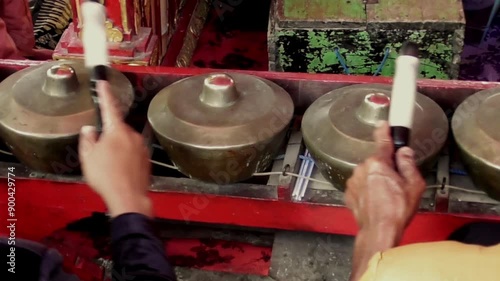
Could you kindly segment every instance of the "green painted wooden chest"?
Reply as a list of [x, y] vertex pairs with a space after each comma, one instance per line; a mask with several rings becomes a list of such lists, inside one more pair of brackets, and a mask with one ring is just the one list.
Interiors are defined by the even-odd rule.
[[399, 49], [404, 41], [411, 40], [421, 44], [421, 77], [443, 79], [457, 79], [459, 72], [460, 57], [463, 49], [465, 22], [462, 0], [370, 0], [366, 2], [362, 0], [273, 0], [269, 24], [268, 38], [270, 70], [275, 71], [321, 73], [339, 73], [392, 76], [394, 72], [394, 63]]

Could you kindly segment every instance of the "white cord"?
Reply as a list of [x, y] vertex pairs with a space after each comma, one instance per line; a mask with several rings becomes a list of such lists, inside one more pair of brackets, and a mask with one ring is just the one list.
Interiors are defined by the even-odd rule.
[[[288, 175], [293, 176], [299, 178], [307, 179], [307, 180], [331, 186], [331, 183], [324, 181], [308, 177], [293, 173], [287, 172], [281, 172], [275, 171], [277, 172], [272, 172], [254, 173], [254, 176], [259, 176], [282, 175]], [[485, 195], [486, 193], [481, 191], [468, 189], [449, 185], [444, 186], [450, 189], [471, 193]], [[151, 163], [171, 169], [178, 170], [177, 166], [170, 165], [160, 162], [154, 160], [150, 160]], [[429, 185], [426, 189], [435, 189], [442, 188], [442, 185]], [[8, 155], [14, 155], [11, 153], [0, 149], [0, 153]]]
[[152, 144], [152, 147], [157, 149], [164, 150], [163, 147], [157, 144]]
[[12, 153], [2, 150], [0, 150], [0, 153], [8, 155], [14, 155]]
[[[300, 175], [295, 173], [285, 172], [281, 172], [275, 171], [277, 172], [270, 172], [254, 173], [253, 176], [260, 176], [283, 175], [289, 175], [294, 177], [306, 179], [318, 183], [327, 185], [332, 186], [331, 182], [324, 181], [309, 177]], [[474, 190], [448, 185], [445, 186], [450, 189], [455, 190], [471, 193], [484, 195], [487, 193], [480, 191]], [[151, 161], [152, 163], [173, 169], [178, 170], [178, 168], [174, 166], [169, 165], [159, 162], [152, 160]], [[426, 187], [428, 188], [426, 189], [437, 189], [442, 187], [442, 185], [430, 185]]]
[[308, 179], [308, 180], [323, 184], [329, 185], [331, 186], [332, 184], [328, 182], [316, 179], [309, 177], [303, 176], [298, 174], [287, 172], [265, 172], [263, 173], [255, 173], [252, 175], [256, 176], [260, 176], [279, 175], [288, 175], [293, 176], [299, 178]]
[[179, 170], [178, 169], [176, 166], [170, 165], [160, 162], [154, 160], [150, 160], [151, 163], [161, 166], [175, 170]]
[[[444, 186], [452, 190], [456, 190], [471, 193], [484, 195], [487, 193], [480, 191], [476, 190], [472, 190], [464, 188], [448, 185], [446, 185]], [[442, 185], [431, 185], [426, 187], [428, 188], [426, 189], [438, 189], [442, 188]]]
[[[262, 176], [279, 175], [283, 175], [281, 174], [293, 176], [299, 178], [308, 179], [308, 180], [331, 186], [331, 183], [324, 181], [319, 180], [309, 177], [304, 176], [297, 174], [288, 172], [284, 172], [286, 173], [275, 171], [277, 172], [268, 172], [258, 173], [254, 173], [253, 176]], [[150, 160], [151, 163], [161, 166], [176, 170], [178, 170], [178, 168], [172, 165], [170, 165], [160, 162], [154, 160]]]

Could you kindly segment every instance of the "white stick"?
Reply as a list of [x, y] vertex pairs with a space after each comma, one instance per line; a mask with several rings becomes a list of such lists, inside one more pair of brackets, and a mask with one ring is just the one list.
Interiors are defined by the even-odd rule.
[[396, 68], [392, 91], [389, 118], [389, 123], [391, 127], [405, 127], [411, 129], [413, 124], [413, 119], [417, 86], [417, 80], [419, 65], [419, 58], [412, 56], [405, 55], [397, 57], [396, 61]]
[[84, 49], [85, 65], [90, 68], [100, 65], [108, 65], [108, 56], [107, 39], [105, 23], [106, 19], [106, 12], [105, 7], [101, 4], [94, 2], [87, 1], [82, 4], [83, 30], [83, 34], [82, 38]]

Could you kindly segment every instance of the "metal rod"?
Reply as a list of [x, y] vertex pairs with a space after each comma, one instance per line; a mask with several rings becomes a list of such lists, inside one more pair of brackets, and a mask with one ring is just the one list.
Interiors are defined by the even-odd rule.
[[309, 159], [306, 160], [308, 163], [309, 164], [307, 168], [305, 176], [308, 177], [304, 179], [304, 181], [303, 186], [300, 195], [300, 199], [301, 201], [304, 197], [310, 181], [309, 178], [311, 177], [315, 164], [314, 166], [314, 161], [311, 160], [311, 156], [309, 152], [307, 152], [306, 155]]
[[[303, 178], [298, 178], [295, 183], [294, 188], [292, 195], [292, 199], [294, 199], [295, 200], [300, 193], [300, 187], [303, 180]], [[305, 160], [303, 160], [302, 159], [300, 168], [299, 173], [299, 175], [302, 175], [304, 171], [305, 167]], [[307, 148], [306, 150], [306, 154], [308, 152]]]

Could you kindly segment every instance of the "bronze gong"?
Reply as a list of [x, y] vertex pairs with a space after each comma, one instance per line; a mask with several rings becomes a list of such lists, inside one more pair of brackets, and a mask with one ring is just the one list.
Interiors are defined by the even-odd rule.
[[[18, 159], [27, 166], [37, 171], [51, 173], [73, 173], [79, 170], [77, 147], [79, 132], [82, 126], [96, 124], [96, 112], [89, 89], [89, 73], [83, 64], [77, 62], [63, 61], [45, 63], [19, 71], [10, 76], [0, 83], [0, 136]], [[121, 108], [127, 113], [132, 104], [134, 96], [134, 92], [130, 82], [123, 74], [111, 68], [109, 75], [109, 80], [113, 92]]]
[[284, 139], [289, 124], [293, 116], [294, 106], [291, 98], [287, 92], [273, 82], [249, 75], [234, 73], [215, 73], [190, 77], [170, 85], [155, 96], [149, 107], [148, 118], [159, 142], [167, 152], [172, 161], [182, 173], [189, 177], [212, 183], [223, 184], [239, 182], [249, 178], [256, 172], [263, 171], [270, 166]]
[[481, 91], [469, 97], [459, 105], [452, 118], [452, 129], [455, 140], [461, 152], [462, 159], [468, 172], [476, 186], [487, 192], [489, 196], [496, 200], [500, 200], [500, 127], [499, 123], [500, 117], [500, 88], [496, 88]]
[[[350, 86], [331, 91], [317, 99], [305, 112], [302, 123], [302, 132], [305, 143], [322, 174], [328, 180], [339, 190], [344, 190], [346, 181], [350, 177], [355, 166], [373, 154], [375, 147], [372, 135], [378, 120], [388, 120], [391, 92], [391, 87], [386, 85], [371, 84]], [[424, 172], [434, 165], [436, 157], [446, 141], [448, 133], [448, 121], [444, 112], [436, 103], [429, 98], [418, 93], [416, 99], [413, 128], [411, 132], [410, 146], [415, 150], [416, 161]]]

